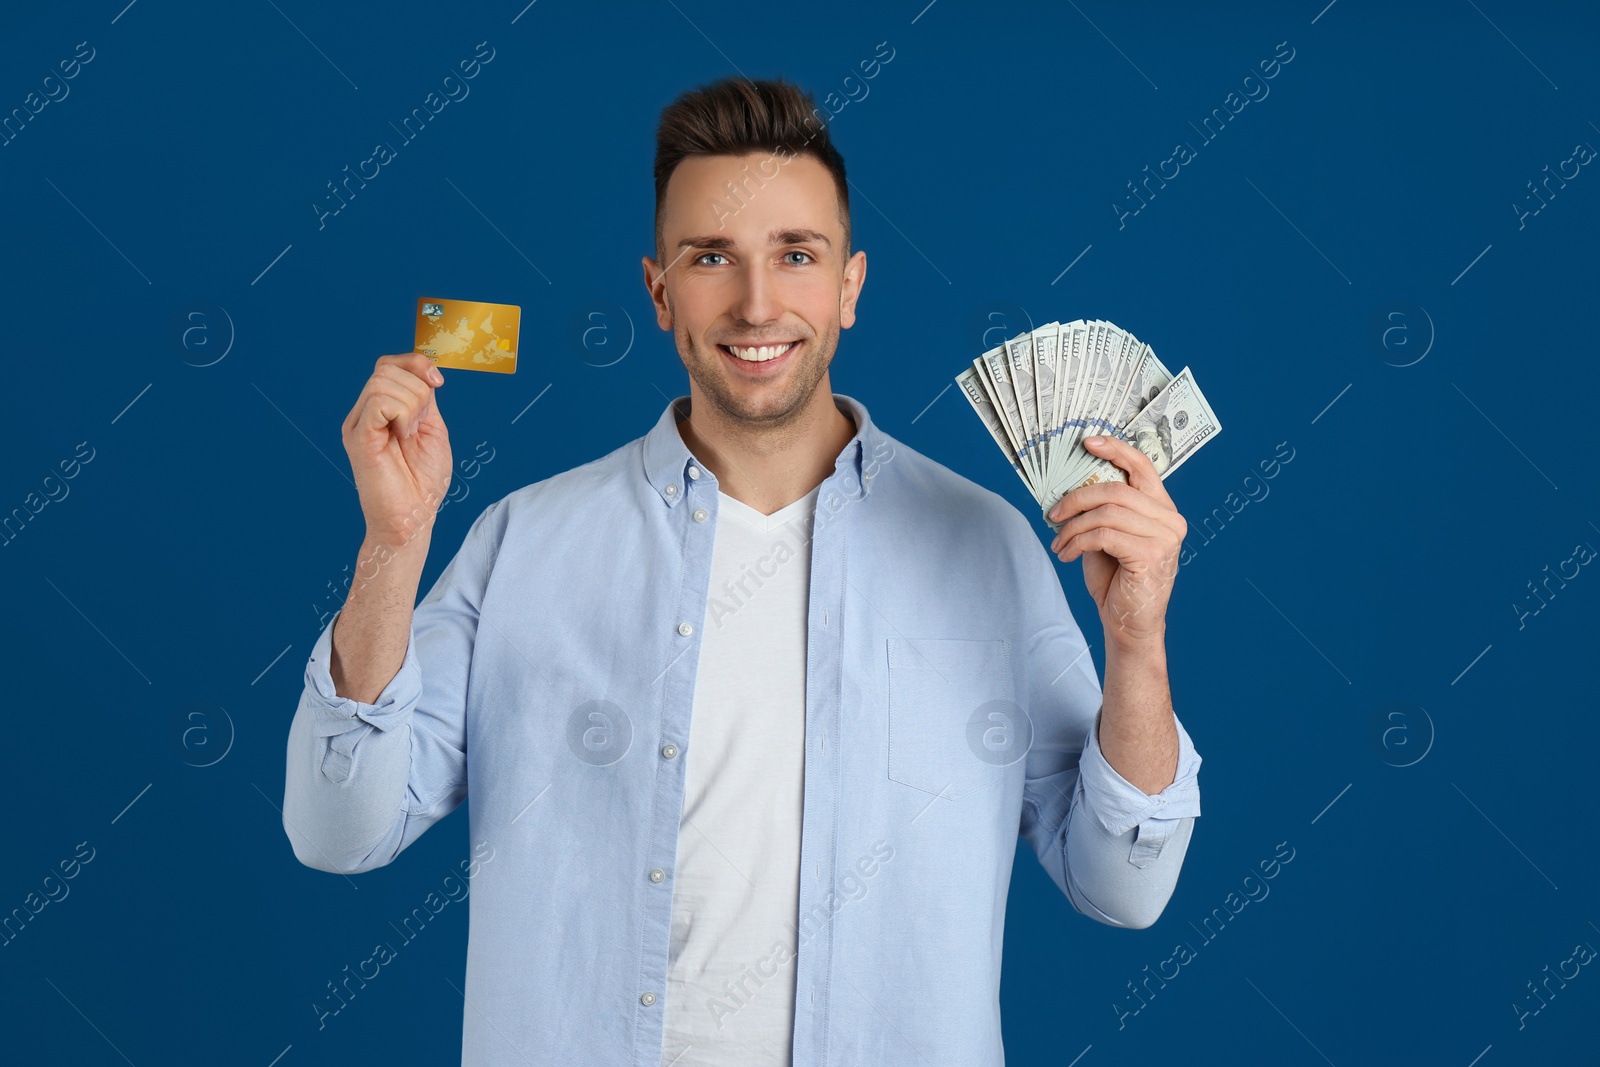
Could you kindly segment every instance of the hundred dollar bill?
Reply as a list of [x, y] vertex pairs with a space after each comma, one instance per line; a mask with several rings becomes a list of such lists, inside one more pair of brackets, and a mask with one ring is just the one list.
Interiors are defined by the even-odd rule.
[[[1127, 375], [1120, 397], [1110, 409], [1115, 414], [1098, 421], [1090, 433], [1114, 434], [1129, 424], [1142, 408], [1173, 380], [1173, 375], [1160, 361], [1150, 347], [1140, 342], [1134, 342], [1138, 352], [1132, 373]], [[1072, 458], [1067, 469], [1059, 471], [1058, 483], [1068, 481], [1097, 462], [1098, 458], [1081, 449]]]
[[1118, 413], [1113, 420], [1113, 425], [1119, 428], [1127, 426], [1138, 413], [1173, 380], [1174, 376], [1161, 362], [1149, 345], [1141, 345], [1141, 353], [1127, 391], [1122, 400]]
[[968, 368], [955, 378], [963, 393], [1001, 450], [1007, 457], [1011, 466], [1031, 492], [1035, 492], [1033, 485], [1029, 483], [1028, 476], [1013, 452], [999, 415], [981, 382], [981, 377], [976, 368]]
[[1032, 463], [1036, 471], [1042, 471], [1038, 456], [1038, 413], [1035, 387], [1033, 341], [1031, 333], [1025, 333], [1008, 341], [1004, 347], [1007, 359], [1007, 369], [1016, 394], [1017, 410], [1021, 423], [1021, 437], [1023, 456]]
[[1186, 366], [1176, 377], [1156, 356], [1152, 348], [1108, 321], [1079, 319], [1067, 323], [1053, 322], [1024, 332], [984, 352], [955, 379], [986, 430], [1045, 513], [1067, 492], [1094, 483], [1127, 478], [1122, 469], [1083, 448], [1086, 435], [1115, 435], [1143, 450], [1164, 477], [1220, 431], [1220, 424]]
[[1113, 335], [1109, 329], [1110, 323], [1096, 322], [1091, 324], [1087, 355], [1078, 379], [1074, 384], [1074, 411], [1067, 428], [1067, 451], [1081, 449], [1081, 440], [1092, 433], [1088, 428], [1093, 418], [1097, 415], [1112, 384], [1112, 376], [1115, 366], [1111, 350]]
[[1126, 333], [1108, 323], [1107, 351], [1110, 367], [1105, 394], [1099, 397], [1099, 406], [1086, 421], [1083, 430], [1084, 436], [1114, 433], [1118, 425], [1113, 420], [1137, 364], [1136, 340]]
[[[1157, 473], [1164, 479], [1205, 443], [1220, 433], [1221, 425], [1209, 404], [1194, 382], [1189, 368], [1185, 366], [1116, 436], [1133, 444], [1150, 458]], [[1098, 459], [1090, 467], [1059, 487], [1060, 491], [1047, 496], [1050, 508], [1064, 494], [1087, 485], [1110, 481], [1126, 481], [1126, 472], [1108, 460]]]
[[1013, 454], [1027, 473], [1030, 484], [1037, 490], [1040, 486], [1037, 472], [1025, 440], [1016, 393], [1008, 372], [1005, 346], [1001, 345], [984, 352], [974, 363], [990, 395], [993, 405], [1011, 444]]
[[1078, 392], [1077, 385], [1087, 360], [1090, 324], [1081, 319], [1059, 327], [1058, 336], [1058, 357], [1061, 367], [1054, 404], [1050, 442], [1049, 466], [1046, 472], [1046, 485], [1053, 483], [1055, 471], [1070, 458], [1074, 446], [1068, 430]]
[[1035, 398], [1038, 410], [1038, 423], [1034, 445], [1042, 469], [1048, 470], [1050, 465], [1050, 433], [1054, 404], [1054, 395], [1057, 388], [1057, 358], [1060, 324], [1052, 322], [1033, 330]]

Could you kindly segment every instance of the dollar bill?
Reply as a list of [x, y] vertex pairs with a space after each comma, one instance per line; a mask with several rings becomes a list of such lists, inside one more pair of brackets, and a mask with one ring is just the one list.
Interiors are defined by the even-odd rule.
[[1050, 456], [1045, 485], [1052, 484], [1056, 470], [1070, 458], [1074, 446], [1068, 431], [1074, 413], [1074, 400], [1079, 391], [1076, 387], [1088, 358], [1090, 324], [1081, 319], [1061, 326], [1058, 332], [1058, 356], [1061, 366], [1057, 391], [1053, 401], [1055, 410], [1052, 420]]
[[1031, 492], [1034, 488], [1029, 482], [1027, 474], [1015, 455], [999, 415], [988, 393], [981, 383], [981, 376], [975, 367], [964, 370], [956, 379], [963, 393], [1001, 450], [1007, 457], [1011, 466]]
[[1083, 438], [1097, 434], [1114, 435], [1146, 452], [1163, 479], [1221, 431], [1220, 422], [1186, 366], [1175, 376], [1146, 344], [1107, 320], [1051, 322], [1020, 334], [982, 353], [955, 381], [998, 448], [1040, 506], [1053, 530], [1047, 513], [1065, 494], [1088, 485], [1127, 478], [1125, 470], [1083, 448]]
[[[1204, 444], [1220, 433], [1220, 422], [1193, 380], [1189, 368], [1185, 367], [1123, 427], [1115, 433], [1117, 437], [1134, 445], [1150, 459], [1155, 470], [1163, 479], [1180, 466]], [[1110, 481], [1126, 481], [1127, 473], [1109, 460], [1098, 459], [1065, 484], [1062, 495], [1087, 485]]]
[[1042, 470], [1037, 451], [1038, 433], [1038, 414], [1034, 374], [1033, 340], [1031, 333], [1025, 333], [1006, 342], [1004, 349], [1007, 360], [1006, 367], [1016, 395], [1016, 406], [1024, 455], [1031, 461], [1035, 470]]
[[[1115, 414], [1098, 422], [1093, 432], [1115, 434], [1119, 428], [1127, 426], [1143, 407], [1173, 380], [1173, 375], [1160, 361], [1148, 345], [1137, 343], [1139, 351], [1133, 372], [1127, 376], [1122, 396], [1111, 406]], [[1061, 482], [1070, 482], [1073, 477], [1095, 462], [1096, 458], [1081, 449], [1074, 458], [1069, 469], [1060, 472], [1058, 480], [1051, 484], [1059, 487]]]
[[1004, 345], [985, 351], [974, 363], [981, 382], [987, 391], [1009, 441], [1014, 456], [1027, 473], [1030, 485], [1035, 486], [1036, 497], [1039, 490], [1038, 473], [1023, 435], [1020, 411], [1015, 390], [1010, 380]]
[[1035, 447], [1041, 469], [1048, 471], [1050, 467], [1050, 438], [1056, 389], [1057, 359], [1059, 336], [1059, 324], [1053, 322], [1037, 328], [1032, 333], [1033, 343], [1035, 395], [1038, 413]]

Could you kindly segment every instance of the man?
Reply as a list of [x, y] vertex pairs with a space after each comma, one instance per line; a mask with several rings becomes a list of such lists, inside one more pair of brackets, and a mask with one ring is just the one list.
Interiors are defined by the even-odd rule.
[[1163, 622], [1185, 526], [1144, 454], [1115, 439], [1092, 447], [1127, 470], [1130, 480], [1077, 490], [1059, 506], [1058, 556], [1081, 560], [1106, 633], [1104, 695], [1050, 559], [1017, 509], [879, 430], [860, 401], [831, 392], [828, 373], [841, 330], [853, 325], [867, 258], [851, 248], [844, 166], [806, 96], [789, 84], [733, 79], [685, 94], [664, 110], [658, 133], [656, 254], [642, 263], [660, 326], [671, 331], [691, 382], [647, 434], [598, 459], [523, 488], [488, 507], [414, 613], [434, 508], [448, 486], [451, 452], [435, 395], [443, 376], [420, 354], [382, 356], [343, 427], [368, 530], [349, 599], [313, 649], [289, 738], [284, 823], [299, 861], [347, 875], [384, 865], [468, 797], [475, 862], [465, 997], [464, 1064], [689, 1065], [1003, 1063], [998, 998], [1004, 906], [1019, 832], [1078, 911], [1111, 926], [1148, 927], [1171, 897], [1197, 814], [1199, 757], [1171, 710]]

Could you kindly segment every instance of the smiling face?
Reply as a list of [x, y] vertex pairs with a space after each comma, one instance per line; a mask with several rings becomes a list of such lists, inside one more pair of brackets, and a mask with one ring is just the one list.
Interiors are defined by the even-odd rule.
[[696, 413], [707, 403], [723, 418], [755, 429], [790, 423], [826, 385], [840, 330], [854, 324], [856, 300], [867, 268], [863, 251], [847, 258], [837, 193], [830, 171], [809, 155], [758, 154], [691, 156], [679, 163], [668, 182], [661, 217], [660, 263], [647, 257], [642, 264], [661, 329], [670, 330], [690, 378]]

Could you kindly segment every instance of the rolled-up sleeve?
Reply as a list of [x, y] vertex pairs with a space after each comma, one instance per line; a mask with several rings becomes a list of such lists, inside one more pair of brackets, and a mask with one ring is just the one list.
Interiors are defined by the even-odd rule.
[[329, 671], [336, 614], [317, 639], [306, 665], [302, 694], [288, 733], [283, 823], [297, 860], [316, 869], [348, 875], [387, 865], [427, 829], [455, 809], [466, 798], [466, 716], [468, 680], [479, 615], [493, 553], [486, 545], [496, 504], [476, 519], [461, 547], [414, 612], [403, 664], [373, 703], [337, 696]]
[[1020, 832], [1033, 848], [1045, 870], [1079, 912], [1107, 925], [1145, 929], [1157, 920], [1174, 891], [1196, 818], [1200, 813], [1198, 775], [1201, 759], [1183, 723], [1175, 719], [1180, 751], [1174, 781], [1158, 794], [1148, 795], [1121, 776], [1102, 755], [1098, 735], [1103, 692], [1086, 642], [1074, 619], [1049, 554], [1028, 531], [1029, 545], [1019, 549], [1031, 558], [1023, 568], [1031, 594], [1023, 597], [1030, 637], [1025, 649], [1033, 743], [1028, 754]]
[[1121, 835], [1134, 828], [1139, 830], [1128, 860], [1142, 868], [1159, 856], [1164, 846], [1183, 820], [1200, 814], [1198, 775], [1201, 759], [1181, 721], [1174, 717], [1179, 748], [1175, 780], [1158, 794], [1150, 795], [1129, 782], [1105, 760], [1099, 744], [1099, 715], [1088, 734], [1080, 761], [1080, 773], [1087, 804], [1101, 826], [1110, 835]]

